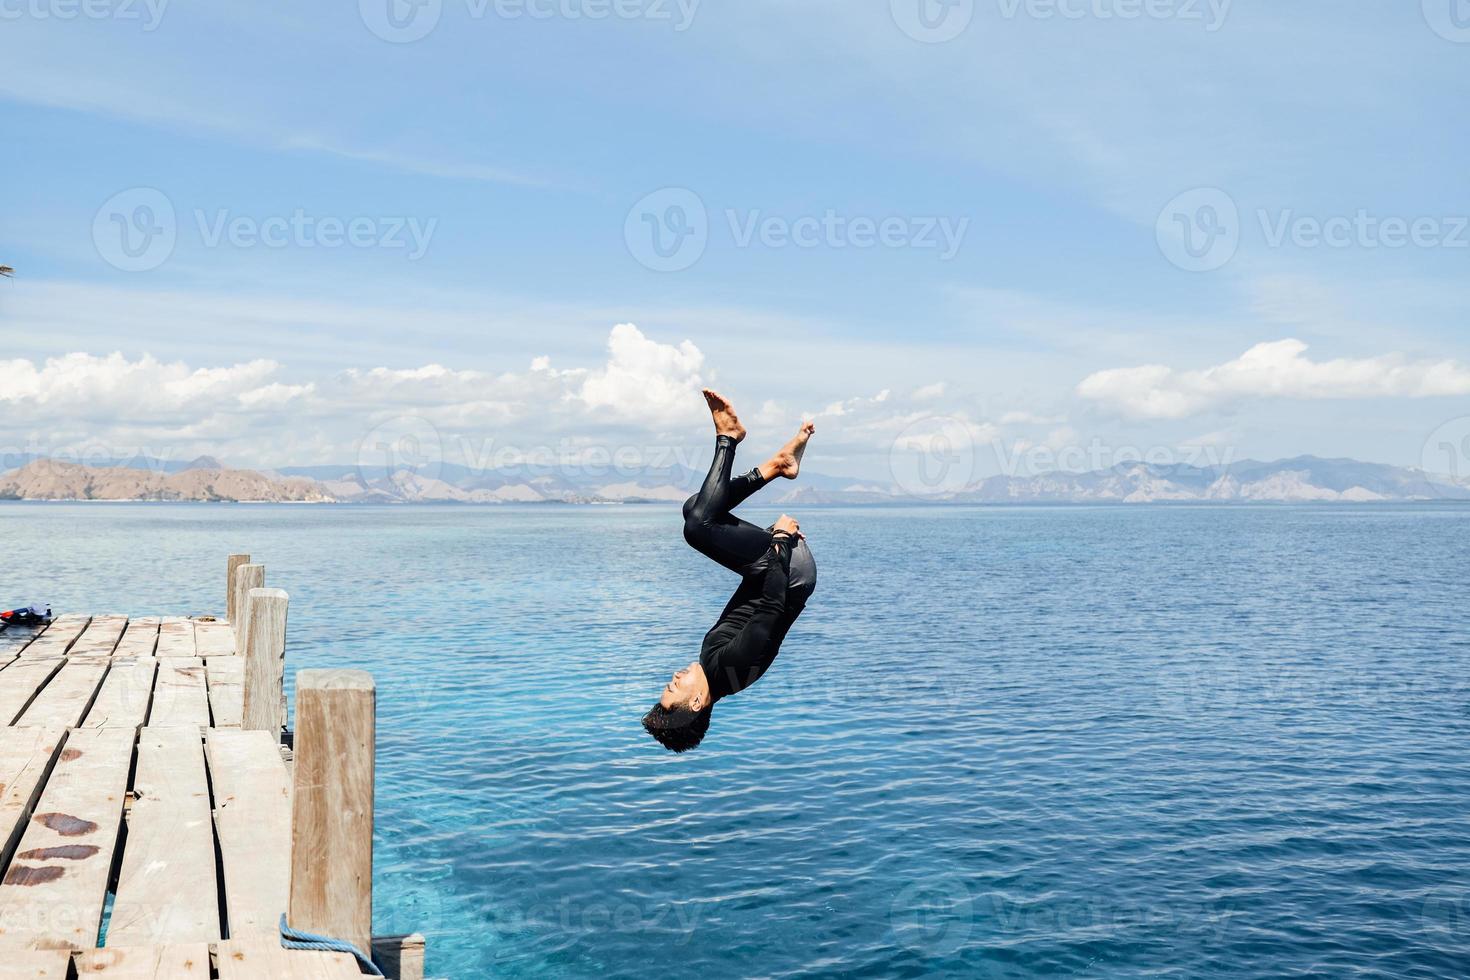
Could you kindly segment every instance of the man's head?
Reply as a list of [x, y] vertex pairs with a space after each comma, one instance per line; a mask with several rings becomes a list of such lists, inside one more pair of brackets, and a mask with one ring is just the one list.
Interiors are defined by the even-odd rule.
[[643, 718], [644, 728], [669, 751], [684, 752], [697, 746], [707, 732], [713, 703], [708, 683], [701, 665], [696, 661], [675, 673], [661, 694], [659, 702], [652, 707]]

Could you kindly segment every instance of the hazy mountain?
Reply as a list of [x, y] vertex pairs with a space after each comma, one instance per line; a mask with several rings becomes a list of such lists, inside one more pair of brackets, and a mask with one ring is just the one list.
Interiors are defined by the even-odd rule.
[[[260, 472], [225, 468], [209, 456], [179, 466], [141, 458], [129, 466], [97, 467], [43, 460], [0, 475], [0, 498], [41, 499], [303, 501], [358, 503], [679, 503], [696, 489], [704, 474], [679, 466], [652, 468], [634, 473], [521, 466], [479, 471], [450, 464], [392, 471], [347, 465], [327, 465]], [[1389, 465], [1306, 456], [1274, 462], [1240, 461], [1223, 467], [1163, 466], [1134, 462], [1086, 473], [1056, 472], [1031, 476], [994, 476], [955, 491], [917, 498], [886, 482], [804, 473], [797, 483], [775, 487], [770, 502], [793, 508], [804, 504], [959, 503], [1335, 502], [1470, 500], [1470, 483]]]
[[196, 468], [169, 474], [129, 467], [95, 467], [50, 460], [39, 460], [0, 475], [0, 499], [49, 500], [110, 500], [284, 502], [327, 502], [334, 499], [315, 482], [297, 478], [275, 480], [254, 471], [216, 468]]
[[1305, 456], [1268, 463], [1246, 460], [1225, 467], [1161, 466], [1132, 462], [1089, 473], [1056, 473], [1027, 477], [994, 476], [945, 498], [957, 502], [1126, 502], [1192, 501], [1247, 502], [1462, 500], [1470, 499], [1470, 484], [1427, 475], [1417, 470], [1351, 460]]

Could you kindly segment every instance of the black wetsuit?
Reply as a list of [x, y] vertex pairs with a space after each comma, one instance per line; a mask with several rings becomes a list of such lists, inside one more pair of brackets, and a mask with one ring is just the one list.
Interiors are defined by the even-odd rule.
[[815, 589], [816, 565], [804, 540], [774, 535], [770, 528], [763, 529], [733, 516], [731, 511], [766, 483], [757, 469], [731, 478], [736, 441], [727, 436], [719, 436], [709, 474], [699, 492], [684, 503], [684, 537], [699, 552], [742, 576], [741, 583], [702, 643], [700, 658], [715, 700], [742, 690], [760, 678], [778, 654], [782, 641]]

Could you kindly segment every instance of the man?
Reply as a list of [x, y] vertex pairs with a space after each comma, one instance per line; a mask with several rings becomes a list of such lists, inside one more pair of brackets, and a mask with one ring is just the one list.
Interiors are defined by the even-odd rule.
[[713, 462], [701, 489], [683, 505], [685, 541], [706, 556], [741, 575], [741, 583], [703, 642], [699, 659], [675, 673], [656, 704], [643, 718], [644, 728], [670, 751], [683, 752], [696, 747], [707, 732], [712, 708], [720, 699], [747, 688], [762, 676], [778, 654], [782, 641], [815, 589], [815, 564], [797, 521], [785, 515], [765, 530], [732, 515], [733, 509], [776, 476], [794, 480], [815, 425], [809, 422], [771, 459], [747, 473], [731, 477], [736, 446], [746, 434], [728, 400], [710, 389], [703, 390], [717, 433]]

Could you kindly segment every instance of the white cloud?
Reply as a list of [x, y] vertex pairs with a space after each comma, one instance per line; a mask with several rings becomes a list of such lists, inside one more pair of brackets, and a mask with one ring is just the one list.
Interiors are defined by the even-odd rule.
[[576, 396], [590, 408], [607, 410], [621, 418], [652, 424], [670, 423], [688, 417], [692, 401], [690, 395], [702, 386], [700, 374], [705, 357], [694, 344], [686, 340], [676, 347], [650, 340], [633, 324], [619, 324], [613, 328], [608, 343], [609, 358], [606, 367], [587, 376]]
[[[178, 461], [209, 453], [233, 465], [261, 467], [355, 462], [368, 438], [389, 431], [436, 434], [446, 460], [476, 464], [550, 454], [572, 461], [589, 452], [613, 450], [661, 466], [674, 458], [697, 468], [707, 450], [708, 416], [698, 392], [709, 373], [705, 355], [693, 342], [665, 343], [626, 323], [609, 331], [604, 356], [589, 366], [560, 367], [551, 356], [530, 357], [516, 370], [458, 369], [441, 363], [328, 370], [255, 359], [212, 367], [162, 361], [150, 355], [72, 353], [50, 359], [0, 361], [0, 456], [25, 453], [97, 460], [139, 454]], [[940, 424], [945, 438], [982, 448], [1000, 436], [1000, 429], [933, 386], [905, 388], [833, 401], [815, 414], [777, 400], [736, 400], [753, 434], [747, 452], [756, 458], [785, 442], [802, 419], [815, 417], [819, 436], [809, 457], [818, 473], [887, 473], [894, 456], [926, 451], [924, 440]]]
[[1470, 369], [1454, 361], [1410, 361], [1398, 353], [1369, 358], [1315, 361], [1303, 356], [1308, 346], [1297, 339], [1257, 344], [1235, 360], [1203, 369], [1181, 371], [1161, 364], [1098, 371], [1084, 379], [1077, 387], [1077, 394], [1122, 414], [1137, 418], [1180, 419], [1249, 399], [1274, 398], [1308, 399], [1419, 398], [1470, 394]]
[[942, 381], [920, 387], [913, 391], [910, 397], [916, 401], [926, 401], [943, 397], [946, 391], [946, 384]]
[[220, 408], [257, 400], [277, 401], [302, 389], [263, 384], [280, 366], [269, 360], [257, 360], [228, 367], [192, 369], [181, 362], [163, 363], [148, 355], [131, 362], [119, 352], [100, 357], [85, 353], [73, 353], [48, 359], [39, 365], [24, 359], [0, 362], [0, 402], [12, 408], [28, 408], [53, 413], [84, 411], [90, 414], [175, 413], [201, 408]]
[[446, 439], [533, 445], [648, 445], [676, 425], [702, 434], [708, 416], [698, 392], [705, 357], [693, 343], [667, 344], [651, 339], [630, 323], [612, 329], [604, 363], [593, 368], [556, 369], [549, 357], [538, 357], [523, 371], [456, 370], [440, 364], [352, 369], [317, 378], [286, 379], [284, 366], [264, 359], [224, 366], [198, 367], [144, 355], [72, 353], [43, 360], [0, 360], [0, 449], [7, 453], [104, 456], [214, 454], [247, 466], [350, 461], [363, 434], [392, 419], [418, 418], [439, 429]]

